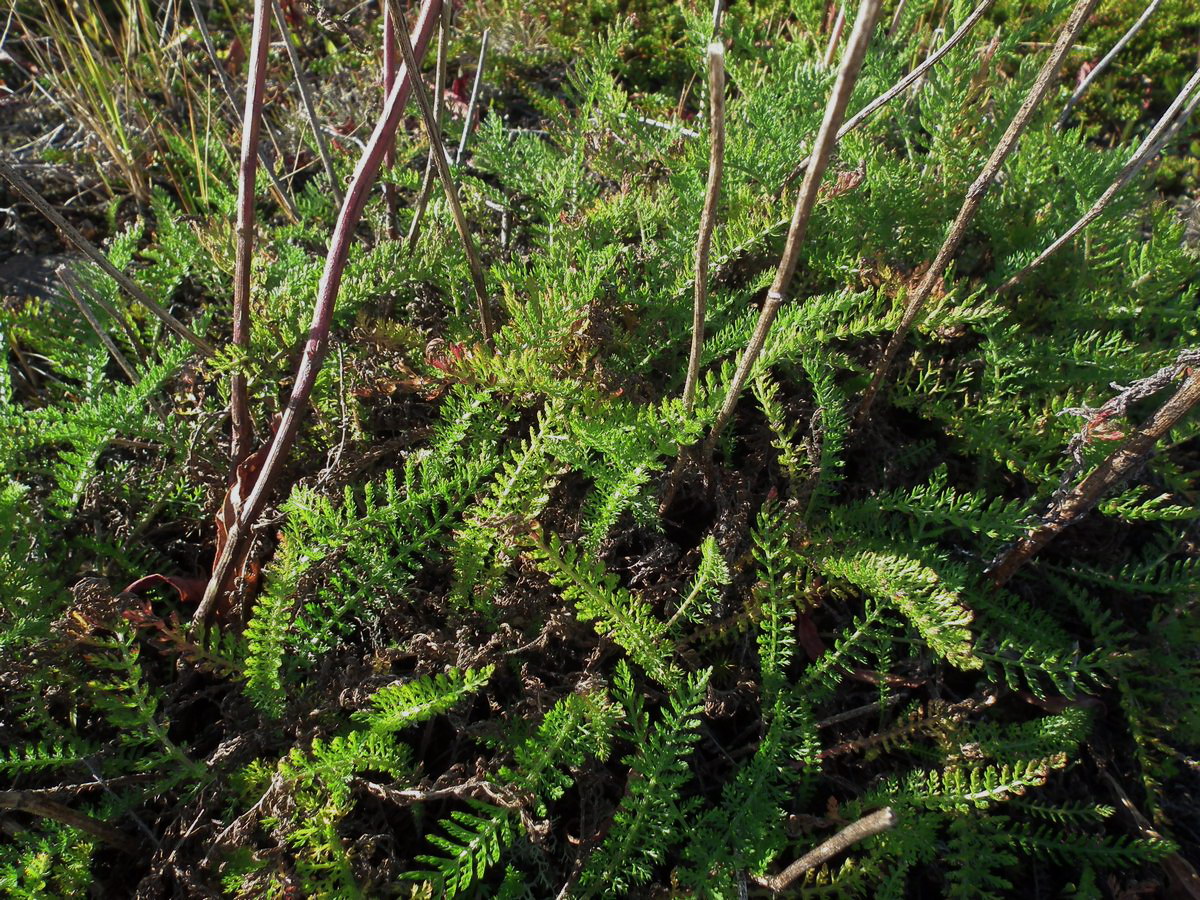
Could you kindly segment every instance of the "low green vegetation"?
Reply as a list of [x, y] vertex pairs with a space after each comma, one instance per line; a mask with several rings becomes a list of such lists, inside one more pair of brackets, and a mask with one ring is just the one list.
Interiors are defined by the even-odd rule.
[[[1199, 20], [1188, 4], [1169, 0], [1058, 129], [1081, 62], [1102, 56], [1145, 6], [1103, 2], [989, 193], [863, 422], [855, 416], [877, 362], [970, 187], [1024, 99], [1073, 4], [1001, 2], [939, 64], [836, 145], [788, 294], [729, 424], [703, 453], [783, 249], [799, 185], [792, 172], [812, 148], [838, 68], [824, 63], [834, 5], [812, 0], [731, 6], [720, 24], [728, 74], [724, 168], [709, 273], [706, 337], [694, 404], [682, 399], [692, 327], [695, 247], [709, 164], [705, 54], [713, 11], [695, 3], [466, 4], [450, 30], [446, 141], [453, 162], [483, 27], [491, 28], [480, 115], [453, 177], [480, 256], [497, 333], [484, 341], [465, 249], [436, 178], [415, 244], [406, 241], [429, 149], [411, 105], [397, 135], [396, 164], [380, 174], [399, 194], [396, 240], [380, 190], [371, 192], [342, 277], [325, 360], [233, 583], [208, 616], [192, 620], [218, 551], [262, 460], [229, 465], [230, 375], [245, 375], [256, 450], [272, 438], [294, 384], [338, 212], [282, 53], [272, 52], [263, 144], [297, 216], [288, 215], [259, 166], [248, 348], [231, 343], [240, 114], [224, 97], [188, 4], [18, 3], [6, 80], [30, 104], [56, 103], [80, 146], [5, 141], [4, 158], [32, 181], [43, 166], [65, 167], [103, 197], [106, 257], [219, 351], [204, 357], [83, 260], [73, 267], [99, 328], [90, 327], [66, 294], [9, 297], [0, 315], [7, 364], [0, 369], [0, 891], [7, 896], [452, 897], [769, 896], [770, 878], [872, 812], [891, 809], [894, 825], [856, 838], [793, 875], [784, 890], [807, 896], [1100, 897], [1176, 891], [1200, 861], [1200, 617], [1200, 419], [1181, 417], [1115, 486], [999, 585], [995, 566], [1200, 373], [1199, 262], [1177, 194], [1198, 183], [1187, 124], [1086, 230], [1012, 288], [1001, 288], [1094, 204], [1192, 73]], [[316, 12], [284, 3], [329, 130], [338, 177], [348, 182], [378, 112], [379, 11], [346, 3]], [[898, 81], [962, 24], [975, 5], [961, 0], [885, 4], [848, 107], [851, 115]], [[208, 18], [219, 59], [244, 91], [251, 4], [219, 2]], [[15, 190], [2, 201], [23, 225], [4, 246], [33, 254], [62, 249]], [[159, 50], [118, 82], [119, 61], [150, 38]], [[100, 65], [84, 68], [71, 43], [82, 32]], [[38, 184], [71, 217], [61, 183]]]

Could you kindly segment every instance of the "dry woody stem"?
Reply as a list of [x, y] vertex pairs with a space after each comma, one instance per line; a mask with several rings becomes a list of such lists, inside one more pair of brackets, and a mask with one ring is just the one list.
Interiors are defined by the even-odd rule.
[[1142, 14], [1078, 85], [1065, 105], [1055, 126], [1061, 129], [1065, 124], [1075, 106], [1089, 88], [1099, 77], [1145, 24], [1161, 4], [1163, 0], [1152, 0]]
[[19, 173], [5, 162], [0, 161], [0, 176], [11, 183], [16, 190], [44, 216], [61, 231], [70, 242], [116, 282], [128, 295], [175, 332], [207, 356], [213, 356], [216, 348], [198, 336], [163, 307], [151, 298], [135, 283], [112, 264], [105, 255], [72, 226]]
[[[255, 4], [241, 143], [235, 232], [236, 252], [233, 292], [232, 341], [243, 353], [248, 353], [250, 345], [250, 287], [255, 231], [255, 186], [259, 137], [265, 91], [267, 52], [270, 40], [270, 26], [267, 7], [270, 0], [256, 0]], [[231, 456], [234, 470], [249, 453], [253, 435], [246, 376], [243, 371], [234, 371], [231, 380], [230, 405], [232, 440]]]
[[1016, 543], [994, 562], [990, 570], [990, 578], [997, 587], [1006, 584], [1021, 567], [1063, 531], [1092, 509], [1109, 489], [1123, 481], [1143, 464], [1156, 443], [1170, 431], [1200, 400], [1200, 370], [1183, 366], [1184, 379], [1172, 397], [1163, 404], [1142, 427], [1133, 433], [1088, 476], [1055, 503], [1040, 525]]
[[773, 892], [787, 891], [797, 879], [845, 851], [858, 842], [892, 829], [899, 820], [891, 808], [884, 808], [861, 818], [846, 827], [790, 865], [780, 874], [767, 878], [755, 878], [756, 883]]
[[[462, 207], [433, 111], [415, 61], [406, 25], [402, 17], [394, 10], [400, 46], [407, 68], [415, 73], [412, 79], [414, 97], [420, 110], [430, 146], [430, 153], [434, 161], [457, 229], [464, 247], [478, 307], [483, 340], [490, 349], [494, 345], [493, 326], [482, 265]], [[390, 6], [395, 6], [396, 0], [388, 0]]]
[[[242, 555], [253, 525], [263, 510], [272, 487], [295, 440], [301, 418], [328, 350], [331, 320], [354, 233], [361, 218], [383, 159], [387, 144], [396, 131], [416, 76], [411, 67], [406, 66], [397, 79], [369, 141], [356, 167], [335, 226], [319, 285], [308, 336], [297, 371], [293, 388], [256, 480], [237, 516], [214, 567], [203, 598], [192, 619], [202, 624], [213, 610], [238, 558]], [[425, 0], [417, 26], [414, 56], [423, 59], [441, 10], [441, 0]]]
[[1020, 108], [1009, 124], [982, 171], [968, 190], [960, 211], [953, 222], [937, 255], [909, 300], [900, 322], [876, 365], [872, 380], [855, 416], [855, 427], [860, 426], [868, 419], [873, 402], [907, 335], [934, 289], [940, 283], [951, 260], [960, 248], [969, 227], [991, 186], [1053, 83], [1066, 56], [1099, 0], [1078, 0], [1053, 49]]
[[820, 184], [837, 138], [837, 133], [859, 73], [881, 5], [881, 0], [861, 0], [854, 25], [814, 145], [812, 156], [813, 162], [807, 170], [798, 195], [783, 254], [772, 285], [767, 294], [756, 327], [742, 356], [721, 410], [704, 445], [704, 455], [711, 454], [721, 433], [733, 415], [740, 394], [763, 348], [769, 331], [785, 298], [799, 261], [800, 251], [817, 197]]
[[1187, 106], [1183, 107], [1188, 97], [1200, 83], [1199, 69], [1184, 86], [1171, 104], [1135, 151], [1110, 185], [1101, 195], [1087, 212], [1031, 262], [1005, 282], [1000, 288], [1001, 293], [1014, 287], [1085, 228], [1101, 216], [1116, 195], [1131, 182], [1146, 164], [1158, 155], [1190, 117], [1200, 99], [1200, 92]]
[[[439, 31], [433, 103], [438, 134], [442, 134], [445, 114], [444, 96], [446, 87], [448, 50], [453, 8], [450, 3], [444, 7]], [[431, 152], [427, 159], [420, 189], [414, 208], [406, 240], [408, 251], [413, 252], [420, 234], [421, 223], [431, 195], [434, 181], [437, 176], [435, 163]]]
[[713, 232], [715, 227], [722, 178], [725, 141], [725, 100], [724, 47], [719, 41], [709, 44], [707, 52], [709, 75], [710, 111], [710, 157], [705, 199], [699, 229], [696, 252], [692, 341], [683, 397], [686, 408], [692, 411], [704, 339], [710, 252]]
[[299, 54], [294, 44], [279, 0], [271, 0], [273, 14], [288, 56], [296, 81], [298, 91], [316, 143], [335, 203], [340, 206], [342, 199], [342, 193], [325, 134], [320, 122]]
[[[391, 4], [384, 3], [383, 7], [382, 80], [383, 91], [385, 99], [391, 93], [399, 63], [397, 55], [396, 37]], [[398, 239], [399, 235], [397, 222], [398, 202], [396, 186], [386, 181], [383, 188], [387, 219], [388, 237], [392, 240]], [[395, 142], [392, 138], [385, 153], [383, 165], [385, 170], [389, 170], [395, 165]]]
[[480, 49], [475, 76], [472, 87], [462, 133], [459, 144], [456, 150], [455, 164], [460, 166], [465, 155], [469, 137], [473, 129], [477, 114], [478, 103], [482, 88], [486, 57], [490, 35], [490, 29], [486, 29], [482, 32]]
[[98, 320], [83, 295], [81, 287], [67, 266], [59, 266], [56, 273], [68, 295], [124, 374], [132, 384], [138, 384], [139, 378], [136, 371]]
[[[836, 137], [839, 141], [847, 134], [855, 130], [870, 118], [881, 108], [921, 78], [934, 66], [969, 33], [995, 2], [995, 0], [982, 0], [957, 30], [919, 65], [913, 69], [886, 91], [874, 99], [841, 126]], [[802, 175], [811, 163], [812, 157], [808, 156], [792, 170], [784, 181], [784, 185], [789, 184]]]
[[125, 833], [97, 819], [79, 812], [60, 802], [31, 791], [7, 790], [0, 792], [0, 809], [14, 810], [54, 821], [80, 830], [129, 855], [140, 855], [145, 849], [142, 844]]

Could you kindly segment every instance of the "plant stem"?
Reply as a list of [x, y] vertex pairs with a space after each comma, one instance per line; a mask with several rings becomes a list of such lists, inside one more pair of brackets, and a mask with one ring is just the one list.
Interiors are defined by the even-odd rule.
[[909, 331], [935, 287], [940, 284], [947, 267], [964, 240], [967, 230], [1004, 163], [1015, 147], [1033, 115], [1051, 87], [1066, 56], [1099, 0], [1078, 0], [1049, 57], [1040, 70], [1032, 87], [977, 178], [968, 190], [961, 208], [951, 226], [937, 255], [907, 305], [901, 321], [876, 365], [872, 379], [856, 414], [854, 424], [857, 428], [867, 420], [874, 400]]
[[479, 98], [481, 94], [490, 30], [485, 28], [481, 37], [481, 43], [476, 72], [469, 101], [462, 134], [456, 152], [455, 165], [460, 165], [465, 155], [467, 144], [474, 125]]
[[[299, 424], [327, 351], [332, 316], [353, 237], [379, 170], [388, 141], [395, 133], [417, 74], [407, 65], [397, 79], [349, 185], [336, 223], [319, 286], [308, 337], [296, 374], [293, 388], [259, 473], [231, 528], [202, 600], [192, 619], [202, 624], [212, 611], [232, 571], [233, 564], [242, 554], [254, 523], [261, 513], [271, 489], [295, 440]], [[441, 9], [441, 0], [424, 0], [417, 26], [414, 56], [423, 58]]]
[[341, 205], [343, 195], [339, 184], [326, 138], [319, 119], [299, 54], [293, 43], [282, 8], [278, 0], [271, 0], [274, 16], [289, 58], [296, 80], [297, 86], [330, 186], [336, 205]]
[[[444, 119], [445, 105], [443, 101], [446, 85], [448, 48], [453, 8], [452, 4], [445, 4], [439, 32], [433, 104], [438, 133], [442, 134]], [[410, 253], [414, 250], [420, 233], [421, 223], [432, 192], [434, 180], [437, 176], [435, 163], [431, 153], [427, 159], [420, 190], [415, 206], [406, 239], [407, 248]]]
[[[419, 73], [404, 20], [394, 8], [400, 47], [407, 67], [415, 73], [412, 80], [414, 97], [420, 110], [430, 146], [430, 153], [434, 161], [465, 252], [479, 311], [482, 337], [488, 349], [494, 346], [493, 326], [482, 265], [464, 213], [431, 105]], [[397, 0], [388, 0], [389, 6], [395, 6]]]
[[783, 872], [768, 878], [754, 878], [757, 883], [773, 892], [787, 891], [795, 881], [807, 872], [823, 864], [862, 840], [881, 833], [894, 827], [899, 820], [891, 808], [884, 808], [861, 818], [847, 826], [787, 867]]
[[993, 563], [989, 570], [991, 580], [998, 587], [1007, 583], [1018, 570], [1046, 545], [1095, 506], [1106, 491], [1121, 482], [1142, 465], [1155, 444], [1173, 428], [1200, 399], [1200, 371], [1184, 368], [1184, 380], [1173, 395], [1151, 417], [1147, 422], [1116, 449], [1089, 475], [1064, 496], [1054, 503], [1040, 525], [1016, 543]]
[[[396, 38], [391, 4], [383, 3], [382, 85], [385, 98], [391, 93], [399, 63], [396, 51]], [[388, 236], [390, 240], [397, 240], [399, 236], [397, 219], [398, 205], [396, 186], [386, 180], [382, 186], [386, 209]], [[383, 166], [389, 171], [395, 166], [395, 142], [394, 137], [389, 143], [385, 154]]]
[[[241, 139], [235, 236], [236, 252], [233, 290], [232, 343], [248, 356], [251, 334], [250, 288], [255, 232], [255, 188], [258, 146], [265, 92], [267, 53], [270, 41], [269, 0], [255, 0]], [[232, 470], [249, 454], [253, 436], [253, 427], [250, 414], [246, 373], [239, 368], [232, 374], [230, 391], [231, 443]]]
[[130, 836], [100, 820], [79, 812], [64, 804], [31, 791], [7, 790], [0, 792], [0, 809], [12, 810], [26, 813], [78, 829], [129, 855], [144, 856], [144, 846]]
[[1185, 85], [1120, 171], [1114, 180], [1087, 212], [1031, 262], [1009, 279], [999, 288], [999, 292], [1005, 292], [1016, 286], [1029, 274], [1091, 223], [1101, 216], [1118, 192], [1128, 185], [1147, 163], [1159, 153], [1190, 117], [1200, 99], [1200, 92], [1180, 113], [1180, 108], [1200, 82], [1199, 69]]
[[114, 360], [132, 384], [138, 384], [139, 378], [136, 371], [112, 338], [104, 329], [81, 294], [78, 283], [69, 269], [65, 266], [59, 266], [56, 272], [66, 292]]
[[823, 65], [828, 68], [832, 66], [840, 39], [845, 26], [846, 14], [845, 3], [839, 0], [836, 15], [831, 30], [830, 36], [823, 59]]
[[[967, 35], [993, 4], [996, 0], [982, 0], [954, 34], [949, 37], [938, 49], [886, 91], [874, 99], [861, 110], [843, 124], [836, 135], [839, 141], [847, 134], [855, 130], [872, 116], [879, 109], [921, 78]], [[784, 187], [804, 173], [813, 158], [809, 155], [792, 170], [784, 181]]]
[[1115, 58], [1141, 29], [1161, 4], [1163, 0], [1151, 0], [1144, 12], [1078, 85], [1065, 105], [1055, 126], [1058, 130], [1063, 128], [1073, 109], [1091, 85], [1107, 68]]
[[798, 195], [783, 254], [771, 287], [768, 292], [753, 334], [742, 356], [721, 410], [704, 445], [704, 455], [711, 454], [721, 433], [732, 416], [740, 394], [765, 343], [768, 332], [785, 298], [799, 261], [800, 252], [821, 182], [837, 139], [837, 133], [858, 76], [881, 4], [881, 0], [860, 0], [855, 22], [840, 64], [839, 71], [816, 138], [812, 154], [813, 161], [807, 170]]
[[714, 41], [707, 49], [710, 98], [710, 156], [706, 192], [696, 247], [693, 328], [691, 348], [683, 397], [686, 410], [692, 411], [704, 340], [709, 262], [712, 237], [715, 225], [722, 178], [725, 141], [724, 45]]
[[61, 231], [70, 242], [115, 281], [128, 295], [180, 336], [198, 349], [206, 356], [213, 356], [216, 348], [198, 336], [163, 307], [151, 298], [134, 282], [114, 266], [105, 255], [64, 219], [32, 185], [4, 161], [0, 160], [0, 175], [12, 184], [14, 188], [44, 216]]

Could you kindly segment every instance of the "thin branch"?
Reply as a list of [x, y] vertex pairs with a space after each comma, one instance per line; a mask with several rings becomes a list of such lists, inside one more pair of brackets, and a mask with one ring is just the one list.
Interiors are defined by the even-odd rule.
[[[258, 475], [230, 530], [220, 556], [216, 561], [204, 596], [192, 619], [201, 624], [208, 618], [232, 572], [235, 561], [242, 556], [253, 525], [259, 517], [296, 437], [300, 420], [327, 352], [331, 320], [355, 229], [360, 221], [383, 158], [387, 143], [396, 131], [417, 75], [410, 66], [399, 74], [365, 150], [356, 167], [335, 226], [319, 286], [308, 337], [294, 381], [294, 385]], [[441, 0], [424, 0], [417, 26], [414, 56], [424, 57], [441, 9]]]
[[991, 581], [998, 587], [1007, 583], [1022, 566], [1070, 525], [1074, 524], [1095, 506], [1109, 489], [1122, 482], [1143, 464], [1156, 443], [1170, 431], [1200, 400], [1200, 368], [1180, 365], [1184, 379], [1173, 395], [1151, 417], [1143, 426], [1135, 431], [1081, 482], [1054, 503], [1040, 525], [1016, 542], [988, 568]]
[[151, 298], [135, 283], [112, 264], [105, 255], [64, 219], [28, 181], [4, 161], [0, 160], [0, 175], [12, 184], [14, 188], [44, 216], [61, 231], [72, 244], [118, 283], [125, 292], [171, 329], [207, 356], [215, 354], [215, 348], [198, 336], [163, 307]]
[[[383, 10], [382, 86], [385, 98], [391, 93], [399, 63], [396, 51], [396, 40], [391, 5], [385, 2]], [[390, 240], [397, 240], [399, 236], [397, 220], [398, 212], [397, 186], [385, 180], [382, 187], [385, 203], [387, 220], [388, 236]], [[385, 155], [383, 165], [389, 172], [395, 165], [395, 137], [389, 142]]]
[[828, 68], [833, 64], [837, 48], [844, 30], [846, 15], [845, 3], [839, 0], [836, 15], [831, 30], [830, 36], [823, 59], [823, 65]]
[[299, 54], [292, 41], [289, 29], [279, 0], [271, 0], [274, 17], [289, 58], [296, 80], [298, 89], [330, 186], [336, 204], [340, 207], [343, 195], [337, 177], [330, 152], [311, 93]]
[[[417, 73], [413, 79], [413, 94], [421, 113], [431, 152], [465, 252], [479, 311], [481, 331], [484, 342], [490, 348], [494, 346], [493, 326], [482, 265], [464, 213], [431, 105], [418, 71], [405, 22], [397, 10], [393, 10], [396, 21], [400, 48], [409, 69]], [[394, 6], [398, 0], [388, 0], [389, 5]]]
[[1090, 87], [1145, 24], [1164, 0], [1152, 0], [1142, 14], [1078, 85], [1065, 105], [1055, 125], [1056, 129], [1062, 129], [1075, 106]]
[[125, 833], [97, 819], [77, 811], [67, 805], [30, 791], [6, 790], [0, 792], [0, 809], [20, 811], [78, 829], [129, 855], [139, 855], [142, 851], [142, 845]]
[[[199, 0], [189, 0], [201, 37], [210, 64], [216, 72], [228, 102], [235, 111], [243, 107], [236, 95], [236, 91], [231, 79], [217, 56], [216, 49], [208, 30], [204, 13], [199, 4]], [[258, 157], [270, 181], [273, 192], [293, 223], [299, 223], [299, 214], [294, 202], [274, 173], [270, 158], [265, 148], [260, 144], [258, 148]], [[264, 122], [264, 126], [276, 146], [280, 143], [269, 122]]]
[[898, 818], [890, 807], [886, 807], [861, 818], [847, 826], [790, 865], [782, 872], [775, 876], [753, 879], [760, 885], [773, 892], [787, 891], [797, 879], [863, 840], [891, 829], [897, 824]]
[[474, 79], [463, 129], [457, 149], [454, 162], [456, 166], [461, 164], [466, 152], [469, 137], [474, 126], [480, 94], [481, 94], [490, 30], [485, 28], [482, 34], [476, 73]]
[[861, 426], [868, 418], [872, 404], [908, 333], [936, 285], [940, 285], [946, 269], [962, 244], [968, 228], [1004, 163], [1015, 147], [1038, 107], [1050, 89], [1065, 58], [1099, 0], [1077, 0], [1076, 5], [1023, 103], [1011, 121], [981, 172], [967, 192], [962, 207], [949, 229], [940, 250], [908, 303], [901, 321], [876, 365], [872, 380], [855, 416], [855, 427]]
[[91, 299], [98, 306], [120, 327], [129, 343], [131, 349], [137, 357], [139, 362], [144, 366], [149, 365], [149, 354], [136, 333], [128, 322], [126, 316], [116, 309], [93, 284], [87, 282], [79, 271], [68, 269], [64, 266], [59, 266], [68, 272], [78, 288], [89, 294]]
[[725, 101], [724, 46], [718, 40], [709, 45], [707, 53], [709, 76], [710, 110], [710, 156], [706, 192], [696, 247], [693, 329], [691, 348], [683, 397], [686, 409], [692, 411], [704, 340], [710, 249], [716, 218], [722, 178], [725, 141]]
[[1190, 117], [1200, 99], [1200, 91], [1180, 113], [1180, 108], [1200, 82], [1200, 69], [1189, 80], [1131, 156], [1114, 180], [1087, 212], [1031, 262], [1005, 282], [999, 289], [1001, 293], [1010, 290], [1081, 231], [1102, 215], [1118, 192], [1127, 186], [1150, 160], [1157, 156]]
[[[233, 292], [232, 325], [232, 343], [245, 354], [249, 352], [251, 333], [250, 291], [251, 273], [255, 235], [255, 189], [258, 147], [265, 93], [267, 54], [270, 41], [269, 0], [255, 0], [241, 139], [235, 236], [236, 253]], [[230, 390], [231, 442], [232, 466], [234, 470], [249, 454], [253, 436], [246, 373], [239, 368], [232, 373]]]
[[[448, 64], [447, 58], [453, 8], [452, 4], [445, 4], [439, 32], [433, 104], [438, 133], [442, 134], [445, 109], [444, 98]], [[420, 232], [421, 225], [433, 188], [434, 181], [437, 176], [433, 154], [428, 155], [421, 185], [406, 238], [407, 249], [411, 253], [415, 248]]]
[[812, 165], [807, 170], [798, 195], [783, 254], [771, 287], [768, 292], [753, 334], [743, 354], [720, 412], [704, 445], [704, 455], [711, 454], [721, 433], [732, 416], [741, 392], [765, 343], [767, 335], [785, 298], [798, 264], [801, 250], [820, 184], [836, 141], [836, 136], [863, 62], [873, 27], [881, 6], [881, 0], [860, 0], [855, 22], [814, 144]]
[[[982, 0], [962, 24], [938, 49], [886, 91], [874, 99], [861, 110], [845, 122], [839, 130], [837, 137], [839, 141], [847, 134], [855, 130], [870, 118], [879, 109], [900, 94], [921, 78], [967, 35], [993, 4], [996, 0]], [[810, 155], [800, 162], [789, 174], [784, 181], [784, 186], [788, 185], [806, 171], [812, 160]]]
[[80, 286], [67, 266], [58, 266], [56, 273], [66, 292], [119, 367], [133, 385], [140, 380], [136, 371], [98, 320], [86, 301], [80, 294]]
[[907, 5], [907, 0], [899, 0], [895, 10], [887, 32], [887, 37], [890, 39], [894, 38], [901, 22], [905, 10]]

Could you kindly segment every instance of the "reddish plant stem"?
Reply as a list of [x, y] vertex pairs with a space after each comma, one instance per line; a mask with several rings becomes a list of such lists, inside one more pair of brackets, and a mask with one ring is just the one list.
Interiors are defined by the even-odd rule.
[[[242, 130], [235, 232], [236, 254], [233, 290], [232, 343], [245, 353], [249, 352], [251, 323], [250, 308], [250, 285], [255, 233], [255, 183], [258, 159], [257, 155], [265, 89], [267, 54], [270, 39], [269, 0], [255, 0], [253, 25]], [[230, 406], [232, 441], [231, 455], [233, 471], [249, 453], [253, 437], [253, 428], [250, 415], [246, 374], [235, 370], [231, 380]]]
[[1018, 541], [994, 562], [989, 571], [992, 582], [998, 587], [1006, 584], [1021, 567], [1063, 531], [1092, 509], [1109, 489], [1123, 481], [1138, 467], [1142, 465], [1156, 443], [1170, 431], [1200, 400], [1200, 372], [1185, 368], [1185, 378], [1173, 396], [1166, 401], [1141, 428], [1136, 431], [1100, 464], [1096, 469], [1054, 504], [1039, 526]]
[[911, 328], [936, 286], [940, 285], [948, 265], [959, 249], [969, 227], [1007, 158], [1011, 154], [1038, 107], [1050, 89], [1066, 56], [1099, 0], [1078, 0], [1049, 57], [1043, 65], [1022, 105], [1011, 121], [979, 175], [969, 188], [959, 212], [950, 227], [938, 253], [908, 302], [900, 322], [876, 365], [871, 382], [855, 416], [854, 425], [859, 428], [867, 419], [876, 396]]
[[[355, 169], [336, 223], [319, 286], [308, 336], [296, 374], [294, 385], [258, 476], [234, 522], [220, 556], [216, 561], [203, 599], [192, 620], [201, 623], [206, 620], [244, 547], [295, 440], [300, 420], [327, 352], [331, 320], [353, 237], [379, 170], [388, 142], [395, 133], [410, 95], [415, 74], [406, 67], [399, 72], [382, 114]], [[441, 11], [441, 0], [424, 0], [415, 32], [414, 56], [419, 60], [424, 56]]]

